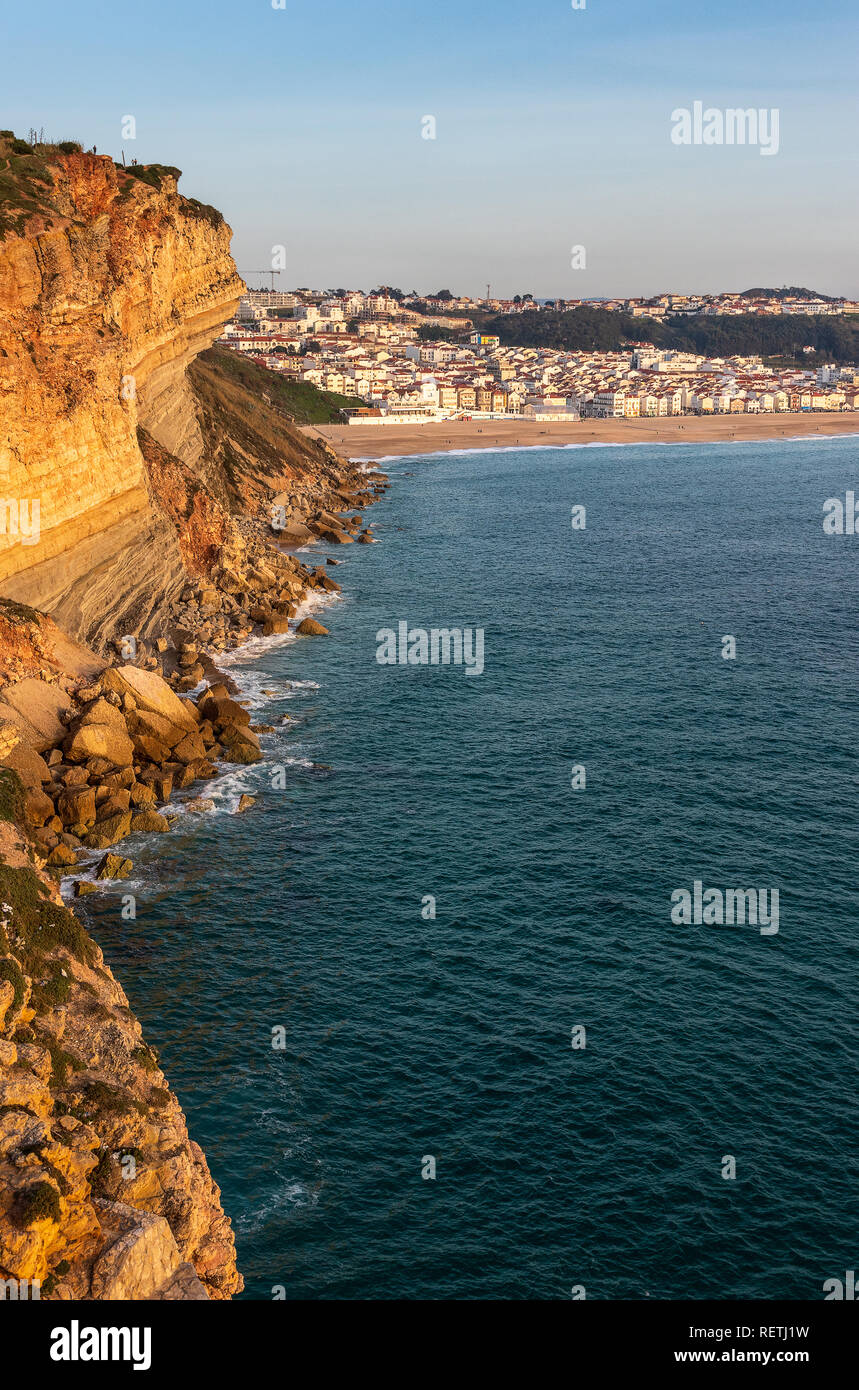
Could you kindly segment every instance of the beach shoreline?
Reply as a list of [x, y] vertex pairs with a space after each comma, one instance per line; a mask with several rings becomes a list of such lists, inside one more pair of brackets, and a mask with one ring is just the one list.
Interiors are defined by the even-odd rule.
[[633, 419], [589, 419], [573, 422], [516, 420], [435, 422], [422, 425], [331, 425], [302, 427], [305, 434], [322, 439], [351, 461], [370, 461], [411, 455], [493, 448], [540, 448], [579, 445], [664, 443], [669, 444], [693, 444], [707, 442], [749, 442], [784, 439], [822, 438], [859, 433], [859, 412], [819, 413], [810, 414], [785, 412], [765, 415], [686, 416]]

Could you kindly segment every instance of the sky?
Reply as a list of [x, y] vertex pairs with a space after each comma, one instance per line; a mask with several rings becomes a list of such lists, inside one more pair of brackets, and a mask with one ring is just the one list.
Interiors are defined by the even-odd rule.
[[[24, 135], [32, 127], [121, 158], [180, 166], [184, 193], [219, 207], [234, 231], [233, 251], [240, 271], [254, 287], [268, 283], [274, 247], [286, 248], [278, 287], [371, 288], [383, 284], [427, 292], [446, 287], [457, 293], [571, 298], [740, 289], [788, 284], [859, 298], [856, 62], [859, 6], [844, 0], [723, 0], [713, 7], [691, 0], [587, 0], [576, 10], [570, 0], [168, 0], [132, 5], [41, 0], [38, 6], [6, 6], [0, 24], [4, 63], [0, 126]], [[760, 145], [674, 143], [672, 112], [702, 107], [778, 110], [778, 153], [763, 154]], [[123, 120], [134, 117], [136, 139], [123, 138]]]

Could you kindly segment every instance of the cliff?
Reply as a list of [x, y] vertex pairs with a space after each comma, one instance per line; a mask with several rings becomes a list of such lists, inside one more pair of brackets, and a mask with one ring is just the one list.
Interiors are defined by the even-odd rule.
[[[234, 310], [243, 287], [229, 252], [230, 229], [218, 215], [178, 195], [176, 171], [158, 171], [149, 182], [116, 168], [109, 158], [74, 152], [43, 160], [42, 202], [18, 234], [8, 231], [0, 246], [0, 490], [19, 509], [0, 536], [0, 589], [6, 596], [47, 610], [84, 637], [104, 618], [104, 599], [120, 631], [144, 628], [156, 601], [179, 588], [182, 578], [177, 542], [154, 508], [137, 436], [138, 425], [164, 424], [172, 441], [182, 419], [184, 371], [197, 352], [211, 343]], [[38, 535], [24, 535], [28, 519], [38, 508]]]
[[[56, 876], [76, 862], [71, 845], [108, 846], [118, 835], [110, 816], [124, 815], [128, 824], [154, 826], [155, 787], [143, 779], [142, 726], [164, 716], [146, 712], [151, 705], [181, 721], [182, 736], [200, 725], [160, 676], [128, 667], [124, 675], [63, 634], [49, 618], [0, 601], [0, 652], [17, 680], [7, 685], [0, 726], [0, 1224], [0, 1277], [41, 1283], [43, 1298], [226, 1297], [240, 1287], [232, 1233], [201, 1150], [189, 1138], [184, 1116], [95, 940], [62, 902]], [[128, 872], [120, 856], [106, 854], [98, 870], [102, 882]]]
[[[293, 550], [314, 537], [332, 546], [373, 539], [359, 514], [387, 484], [346, 464], [323, 442], [304, 437], [283, 414], [272, 375], [210, 347], [243, 290], [229, 251], [230, 230], [217, 212], [178, 193], [178, 171], [157, 166], [127, 170], [71, 145], [31, 148], [0, 131], [0, 1280], [39, 1280], [47, 1298], [224, 1298], [241, 1288], [232, 1233], [205, 1158], [188, 1133], [182, 1110], [85, 921], [63, 905], [58, 883], [73, 881], [77, 897], [115, 887], [132, 867], [117, 846], [132, 833], [170, 833], [170, 796], [216, 774], [217, 762], [259, 762], [260, 739], [216, 672], [216, 655], [257, 633], [286, 632], [306, 594], [340, 588], [325, 568], [305, 566]], [[181, 697], [210, 682], [197, 700]]]

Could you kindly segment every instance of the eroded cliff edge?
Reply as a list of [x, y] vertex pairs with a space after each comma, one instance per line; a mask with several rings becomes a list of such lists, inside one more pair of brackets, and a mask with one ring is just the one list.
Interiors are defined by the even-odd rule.
[[44, 1298], [224, 1298], [241, 1288], [231, 1228], [202, 1153], [189, 1137], [184, 1116], [95, 940], [59, 897], [59, 878], [88, 870], [77, 891], [95, 891], [123, 876], [126, 860], [113, 847], [135, 833], [170, 833], [170, 794], [215, 775], [218, 761], [258, 762], [261, 739], [217, 677], [217, 654], [256, 633], [285, 632], [306, 595], [340, 588], [325, 568], [304, 565], [293, 549], [314, 536], [333, 546], [372, 539], [359, 513], [385, 487], [289, 425], [268, 374], [209, 347], [242, 291], [229, 251], [230, 231], [218, 213], [178, 194], [177, 171], [154, 166], [130, 172], [73, 147], [29, 149], [0, 131], [0, 648], [0, 1188], [0, 1279], [39, 1280]]
[[[211, 343], [235, 307], [242, 287], [229, 251], [230, 229], [217, 214], [179, 195], [175, 171], [158, 171], [149, 182], [118, 170], [109, 158], [74, 152], [31, 161], [52, 182], [37, 185], [42, 195], [22, 234], [8, 232], [0, 244], [0, 478], [5, 496], [39, 504], [39, 537], [0, 536], [0, 583], [6, 596], [50, 611], [75, 630], [86, 631], [97, 620], [104, 594], [112, 590], [116, 621], [182, 582], [177, 545], [154, 511], [136, 429], [175, 410], [188, 361]], [[102, 581], [94, 591], [79, 583], [97, 571]]]

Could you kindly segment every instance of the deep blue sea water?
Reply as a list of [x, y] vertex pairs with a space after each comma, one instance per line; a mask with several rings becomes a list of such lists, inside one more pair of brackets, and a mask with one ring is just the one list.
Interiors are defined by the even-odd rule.
[[[822, 1282], [859, 1266], [859, 1126], [857, 1122], [858, 537], [824, 535], [823, 500], [857, 485], [857, 439], [819, 442], [485, 452], [408, 459], [388, 464], [394, 486], [370, 515], [381, 544], [338, 549], [344, 597], [322, 615], [333, 636], [260, 647], [230, 667], [266, 722], [293, 721], [263, 738], [267, 761], [216, 783], [217, 814], [187, 817], [171, 836], [134, 846], [138, 919], [121, 922], [118, 898], [86, 899], [95, 932], [185, 1109], [234, 1221], [247, 1298], [267, 1299], [282, 1284], [289, 1298], [566, 1298], [577, 1284], [592, 1298], [823, 1298]], [[486, 671], [376, 664], [376, 631], [405, 619], [411, 627], [484, 627]], [[707, 887], [780, 889], [780, 932], [765, 937], [753, 926], [673, 925], [670, 894], [698, 879]], [[229, 815], [242, 788], [259, 797], [251, 812]], [[572, 764], [586, 765], [586, 790], [570, 788]], [[587, 506], [586, 530], [571, 530], [572, 505]], [[737, 659], [722, 659], [722, 636], [736, 636]], [[586, 1048], [571, 1047], [573, 1026], [586, 1026]], [[438, 901], [435, 921], [420, 915], [427, 894]], [[421, 1178], [424, 1156], [435, 1156], [437, 1178]], [[736, 1158], [736, 1179], [721, 1176], [727, 1155]], [[271, 1048], [276, 1026], [285, 1029], [285, 1050]]]

